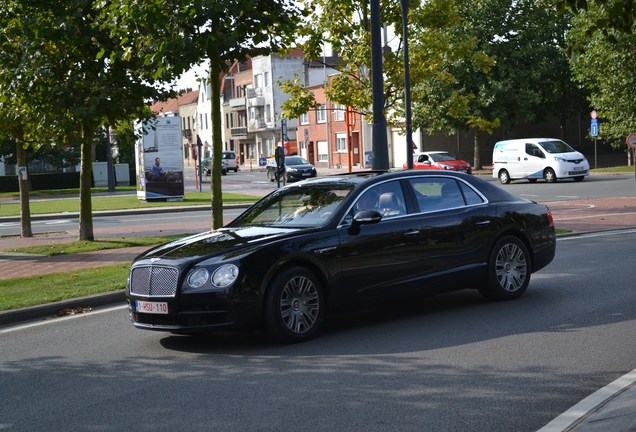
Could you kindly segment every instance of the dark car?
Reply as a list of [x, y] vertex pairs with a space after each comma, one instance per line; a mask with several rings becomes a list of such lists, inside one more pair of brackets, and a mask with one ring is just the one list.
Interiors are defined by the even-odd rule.
[[276, 339], [291, 342], [306, 340], [317, 332], [326, 314], [350, 309], [374, 301], [414, 293], [425, 295], [464, 288], [478, 289], [487, 299], [510, 300], [521, 296], [528, 286], [531, 275], [553, 261], [556, 242], [552, 215], [546, 206], [518, 197], [478, 177], [449, 171], [402, 171], [389, 173], [365, 172], [309, 180], [279, 188], [256, 203], [224, 228], [158, 246], [137, 257], [131, 268], [127, 293], [131, 319], [135, 327], [181, 333], [220, 329], [263, 329]]
[[[315, 166], [307, 161], [306, 159], [300, 156], [285, 156], [285, 177], [280, 179], [285, 181], [292, 182], [312, 178], [317, 176], [317, 172]], [[277, 177], [277, 173], [275, 161], [271, 159], [266, 168], [267, 172], [267, 176], [271, 181], [275, 181]]]
[[[201, 161], [202, 167], [202, 175], [209, 178], [211, 175], [211, 167], [212, 159], [210, 158], [206, 158]], [[221, 163], [221, 173], [222, 175], [226, 175], [228, 171], [228, 165], [226, 160], [222, 158]]]

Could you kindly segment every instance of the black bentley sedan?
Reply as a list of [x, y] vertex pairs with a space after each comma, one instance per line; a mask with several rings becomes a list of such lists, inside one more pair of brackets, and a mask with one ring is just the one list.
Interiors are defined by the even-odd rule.
[[475, 289], [491, 300], [510, 300], [521, 296], [528, 286], [531, 275], [553, 261], [556, 242], [552, 215], [546, 206], [513, 195], [479, 177], [448, 171], [403, 171], [399, 172], [365, 172], [308, 180], [278, 189], [256, 203], [224, 228], [158, 246], [137, 257], [132, 265], [127, 292], [131, 319], [135, 327], [179, 333], [227, 329], [262, 329], [278, 341], [299, 342], [314, 336], [326, 315], [380, 299], [413, 293], [431, 294], [464, 288]]

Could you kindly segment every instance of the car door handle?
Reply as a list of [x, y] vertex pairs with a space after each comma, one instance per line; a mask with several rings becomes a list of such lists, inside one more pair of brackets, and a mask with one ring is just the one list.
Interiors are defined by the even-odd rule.
[[421, 231], [417, 229], [409, 229], [403, 234], [406, 236], [408, 236], [420, 234]]
[[485, 220], [477, 222], [476, 221], [476, 225], [481, 226], [483, 226], [491, 224], [493, 222], [490, 220]]

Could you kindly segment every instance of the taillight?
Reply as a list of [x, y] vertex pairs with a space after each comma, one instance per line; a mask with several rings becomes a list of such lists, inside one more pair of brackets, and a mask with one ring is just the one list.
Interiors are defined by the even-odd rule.
[[554, 226], [554, 221], [553, 216], [550, 210], [548, 208], [547, 212], [547, 216], [549, 220], [550, 224], [550, 226]]

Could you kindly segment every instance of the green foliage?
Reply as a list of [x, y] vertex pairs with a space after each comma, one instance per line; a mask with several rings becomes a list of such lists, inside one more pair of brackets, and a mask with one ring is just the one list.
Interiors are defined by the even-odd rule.
[[601, 121], [599, 131], [600, 137], [608, 142], [615, 148], [624, 148], [626, 135], [636, 132], [636, 99], [633, 94], [636, 87], [636, 33], [633, 25], [635, 12], [631, 7], [631, 2], [613, 0], [603, 1], [591, 1], [586, 1], [585, 8], [579, 10], [573, 22], [572, 29], [568, 35], [568, 43], [571, 49], [572, 68], [577, 79], [591, 94], [590, 101], [592, 106], [598, 110]]
[[[368, 2], [357, 0], [306, 0], [303, 5], [308, 14], [298, 31], [298, 45], [304, 52], [308, 60], [321, 63], [338, 71], [338, 75], [331, 77], [325, 92], [327, 98], [336, 103], [351, 107], [355, 111], [370, 118], [372, 102], [371, 78], [370, 7]], [[386, 77], [384, 90], [385, 114], [388, 124], [394, 124], [400, 115], [393, 109], [398, 107], [403, 93], [402, 51], [399, 45], [394, 52], [387, 46], [384, 51], [383, 71]], [[382, 23], [401, 28], [401, 15], [399, 2], [381, 2]], [[288, 106], [299, 105], [306, 109], [291, 110], [285, 115], [290, 118], [307, 111], [311, 106], [302, 103], [307, 102], [306, 97], [294, 102], [289, 102]], [[324, 57], [324, 43], [330, 44], [338, 59]], [[299, 98], [300, 92], [291, 91], [292, 98]]]

